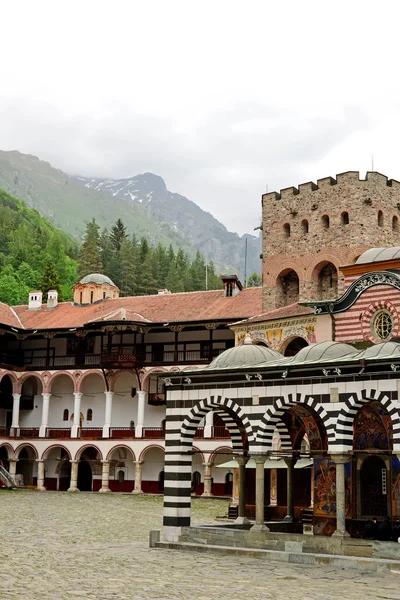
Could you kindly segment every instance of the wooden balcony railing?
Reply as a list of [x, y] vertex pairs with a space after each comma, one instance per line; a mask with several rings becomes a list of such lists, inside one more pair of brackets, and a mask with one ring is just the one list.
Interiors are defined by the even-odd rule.
[[10, 436], [10, 432], [9, 428], [5, 427], [0, 427], [0, 437], [8, 437]]
[[135, 429], [133, 429], [129, 427], [111, 427], [110, 430], [110, 437], [112, 438], [125, 439], [134, 439], [135, 437]]
[[39, 428], [29, 427], [21, 427], [23, 428], [19, 428], [19, 437], [30, 437], [34, 438], [39, 437], [39, 433], [40, 429]]
[[79, 429], [79, 437], [82, 438], [88, 438], [95, 439], [102, 438], [103, 434], [103, 432], [102, 428], [94, 428], [84, 427]]
[[228, 429], [227, 429], [223, 426], [214, 426], [212, 429], [212, 437], [215, 438], [230, 438], [230, 433]]
[[46, 437], [51, 438], [63, 439], [67, 439], [71, 437], [71, 429], [69, 428], [47, 428], [46, 431]]
[[194, 435], [194, 438], [204, 438], [204, 428], [202, 427], [198, 427]]
[[165, 430], [162, 428], [143, 428], [143, 438], [148, 439], [155, 438], [159, 438], [163, 439], [165, 436]]

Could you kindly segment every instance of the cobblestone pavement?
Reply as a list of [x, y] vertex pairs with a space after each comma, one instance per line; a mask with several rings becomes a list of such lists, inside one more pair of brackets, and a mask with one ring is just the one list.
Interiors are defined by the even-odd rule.
[[[51, 492], [1, 491], [0, 496], [0, 599], [7, 600], [140, 599], [228, 600], [246, 598], [250, 600], [273, 600], [388, 599], [400, 599], [400, 578], [395, 576], [362, 574], [353, 571], [319, 567], [309, 567], [262, 561], [252, 558], [148, 549], [148, 530], [161, 527], [162, 498], [111, 494], [74, 494]], [[226, 501], [195, 499], [193, 503], [193, 523], [210, 523], [228, 510]]]

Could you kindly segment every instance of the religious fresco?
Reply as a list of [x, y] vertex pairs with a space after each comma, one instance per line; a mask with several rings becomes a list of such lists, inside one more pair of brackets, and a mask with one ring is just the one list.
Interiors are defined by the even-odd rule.
[[360, 450], [374, 449], [387, 450], [392, 447], [393, 431], [392, 422], [390, 416], [382, 405], [378, 402], [372, 402], [362, 407], [359, 411], [354, 421], [354, 445], [355, 449]]
[[[314, 515], [329, 517], [336, 517], [336, 465], [330, 458], [314, 458]], [[346, 516], [349, 516], [351, 505], [351, 463], [345, 463], [345, 494]]]
[[261, 342], [266, 343], [269, 347], [280, 350], [285, 341], [291, 338], [300, 337], [307, 341], [308, 345], [317, 341], [316, 334], [316, 325], [317, 321], [315, 316], [307, 316], [291, 319], [284, 319], [273, 321], [268, 321], [256, 324], [247, 324], [241, 328], [234, 327], [236, 338], [235, 342], [237, 346], [244, 342], [245, 335], [249, 334], [253, 342]]
[[298, 405], [290, 407], [290, 413], [292, 413], [302, 425], [301, 429], [293, 428], [292, 439], [293, 447], [296, 447], [296, 442], [298, 437], [303, 438], [305, 433], [307, 435], [311, 451], [312, 450], [316, 450], [323, 449], [323, 442], [319, 428], [313, 415], [303, 406]]
[[396, 517], [400, 518], [400, 460], [396, 457], [392, 457], [392, 473], [391, 471], [392, 479], [392, 491], [391, 495], [392, 507], [392, 517]]

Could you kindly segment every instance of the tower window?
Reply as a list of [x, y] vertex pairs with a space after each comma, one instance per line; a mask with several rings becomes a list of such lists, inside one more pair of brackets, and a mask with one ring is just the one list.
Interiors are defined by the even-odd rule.
[[80, 292], [80, 304], [82, 304], [83, 300], [83, 292]]
[[228, 282], [226, 285], [226, 297], [232, 297], [233, 293], [233, 287], [232, 283]]
[[87, 416], [86, 420], [88, 421], [92, 421], [93, 417], [93, 413], [92, 409], [88, 409], [87, 412]]
[[325, 230], [329, 229], [330, 225], [330, 220], [328, 215], [323, 215], [321, 219], [322, 226]]
[[107, 298], [106, 297], [106, 293], [107, 292], [103, 291], [103, 299]]
[[383, 211], [378, 211], [378, 225], [379, 227], [383, 227], [384, 223]]
[[63, 414], [63, 421], [68, 421], [69, 417], [69, 411], [68, 409], [64, 409]]
[[304, 219], [301, 223], [301, 228], [302, 234], [307, 234], [309, 231], [309, 223], [307, 219]]
[[392, 227], [393, 231], [399, 232], [400, 231], [399, 224], [399, 220], [397, 216], [394, 216], [392, 220]]
[[342, 212], [341, 217], [341, 221], [342, 225], [346, 225], [349, 224], [349, 216], [348, 212]]
[[290, 225], [287, 223], [286, 222], [283, 226], [283, 231], [284, 237], [289, 238], [290, 236]]
[[94, 296], [94, 292], [92, 290], [90, 293], [90, 303], [93, 303]]

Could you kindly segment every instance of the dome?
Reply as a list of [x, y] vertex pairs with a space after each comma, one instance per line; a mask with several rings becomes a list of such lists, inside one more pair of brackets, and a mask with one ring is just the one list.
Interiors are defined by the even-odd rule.
[[86, 276], [81, 279], [79, 283], [82, 284], [86, 284], [90, 283], [101, 284], [106, 283], [110, 285], [115, 287], [115, 285], [110, 278], [102, 274], [98, 273], [94, 273]]
[[360, 255], [355, 264], [364, 264], [389, 260], [393, 259], [400, 258], [400, 247], [390, 247], [386, 248], [373, 248], [366, 251]]
[[275, 362], [284, 358], [278, 351], [261, 345], [252, 344], [250, 336], [246, 336], [243, 345], [233, 347], [226, 350], [218, 356], [206, 368], [212, 370], [216, 369], [247, 368], [256, 367], [264, 364], [268, 362]]
[[387, 341], [389, 342], [384, 342], [374, 345], [359, 353], [356, 359], [362, 359], [369, 360], [375, 358], [382, 358], [396, 356], [398, 357], [400, 354], [400, 344], [392, 341]]
[[351, 354], [355, 354], [357, 351], [351, 345], [343, 343], [331, 341], [326, 341], [313, 344], [302, 349], [296, 354], [290, 362], [292, 364], [307, 362], [317, 363], [323, 361], [335, 360]]

